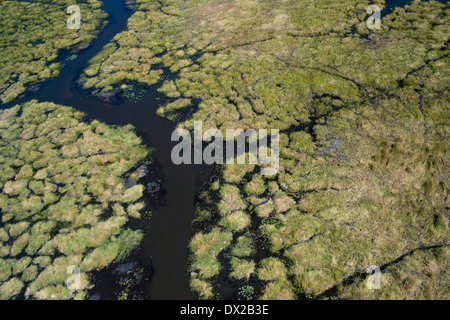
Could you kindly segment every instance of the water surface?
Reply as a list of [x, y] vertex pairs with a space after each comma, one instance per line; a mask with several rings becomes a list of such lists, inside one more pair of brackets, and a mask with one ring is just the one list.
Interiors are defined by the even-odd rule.
[[[70, 106], [85, 113], [88, 120], [97, 119], [108, 124], [117, 125], [133, 124], [146, 144], [157, 149], [153, 153], [153, 157], [163, 178], [163, 187], [166, 192], [163, 206], [153, 210], [149, 228], [146, 232], [139, 254], [143, 264], [151, 263], [152, 267], [150, 286], [148, 290], [148, 299], [192, 299], [187, 277], [188, 243], [191, 236], [191, 222], [193, 218], [196, 186], [202, 167], [192, 165], [173, 165], [170, 155], [175, 142], [171, 142], [171, 135], [174, 129], [174, 123], [155, 114], [159, 104], [165, 103], [165, 97], [156, 91], [157, 86], [146, 89], [143, 98], [137, 102], [105, 103], [81, 90], [76, 82], [83, 69], [88, 66], [88, 61], [98, 53], [117, 33], [126, 30], [126, 22], [133, 12], [126, 8], [123, 1], [111, 0], [103, 0], [104, 5], [103, 10], [110, 14], [109, 23], [92, 45], [78, 54], [75, 60], [60, 59], [65, 61], [58, 77], [43, 83], [37, 93], [30, 93], [10, 104], [0, 106], [4, 108], [34, 99]], [[104, 291], [111, 287], [106, 282], [114, 279], [101, 271], [99, 288], [103, 288], [103, 292], [94, 292], [102, 298], [114, 298], [114, 292]]]

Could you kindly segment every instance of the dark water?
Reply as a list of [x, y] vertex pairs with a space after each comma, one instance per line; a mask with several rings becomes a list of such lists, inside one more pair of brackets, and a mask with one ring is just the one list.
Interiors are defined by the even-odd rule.
[[[94, 56], [118, 33], [126, 29], [126, 22], [133, 12], [126, 8], [123, 1], [111, 0], [103, 0], [104, 5], [103, 9], [110, 14], [110, 23], [91, 46], [79, 53], [75, 60], [66, 62], [58, 77], [43, 84], [38, 92], [28, 94], [14, 102], [0, 107], [5, 108], [34, 99], [70, 106], [87, 114], [88, 119], [97, 119], [108, 124], [134, 124], [138, 133], [148, 145], [156, 148], [153, 157], [158, 166], [163, 178], [163, 187], [166, 192], [165, 205], [152, 211], [152, 217], [141, 248], [134, 257], [138, 256], [142, 264], [152, 264], [151, 280], [145, 298], [150, 299], [192, 299], [193, 297], [189, 289], [187, 273], [187, 264], [188, 254], [187, 245], [192, 234], [191, 227], [194, 211], [194, 201], [200, 179], [204, 179], [207, 175], [200, 166], [188, 165], [175, 166], [172, 162], [170, 156], [174, 143], [169, 140], [175, 127], [173, 123], [156, 115], [156, 110], [165, 100], [164, 96], [156, 92], [156, 87], [147, 88], [143, 97], [139, 102], [105, 103], [94, 97], [88, 97], [75, 83], [83, 69], [88, 65], [88, 61]], [[96, 293], [101, 298], [115, 298], [108, 280], [114, 282], [106, 270], [98, 278], [100, 282]], [[406, 0], [388, 1], [384, 14], [397, 6], [401, 6], [411, 2]]]

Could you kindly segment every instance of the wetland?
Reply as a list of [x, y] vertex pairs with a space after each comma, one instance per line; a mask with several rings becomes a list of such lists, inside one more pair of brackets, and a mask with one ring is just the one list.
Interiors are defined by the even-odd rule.
[[[139, 0], [126, 2], [109, 0], [79, 2], [83, 16], [80, 32], [66, 29], [64, 9], [69, 1], [0, 1], [1, 19], [0, 141], [0, 298], [67, 299], [416, 299], [449, 299], [449, 290], [449, 128], [449, 4], [444, 1], [334, 1], [208, 0]], [[176, 128], [194, 130], [194, 121], [202, 121], [204, 130], [251, 129], [280, 129], [280, 170], [272, 176], [260, 175], [262, 163], [229, 165], [176, 165], [171, 159], [172, 133]], [[382, 290], [367, 290], [365, 269], [373, 264], [381, 267]], [[368, 30], [366, 8], [373, 3], [383, 8], [381, 30]], [[80, 288], [74, 292], [65, 285], [68, 266], [80, 266]]]

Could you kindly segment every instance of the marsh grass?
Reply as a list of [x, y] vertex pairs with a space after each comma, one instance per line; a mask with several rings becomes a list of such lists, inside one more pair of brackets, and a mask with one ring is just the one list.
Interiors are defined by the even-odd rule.
[[236, 258], [231, 259], [231, 265], [232, 271], [230, 274], [230, 276], [236, 279], [240, 280], [244, 279], [249, 280], [250, 276], [255, 272], [255, 262]]
[[263, 295], [261, 296], [261, 300], [295, 300], [296, 296], [292, 289], [289, 281], [285, 280], [276, 280], [278, 281], [269, 282], [265, 287]]
[[222, 199], [218, 205], [219, 212], [223, 217], [237, 210], [242, 210], [246, 208], [246, 204], [241, 195], [240, 194], [238, 187], [233, 185], [227, 184], [222, 187], [220, 193]]
[[2, 283], [2, 285], [0, 285], [0, 299], [2, 300], [6, 300], [11, 298], [18, 294], [22, 289], [24, 286], [23, 282], [21, 281], [17, 278], [11, 278], [11, 279], [7, 281]]
[[[332, 10], [319, 3], [298, 2], [291, 7], [291, 33], [253, 45], [233, 47], [219, 53], [222, 33], [198, 60], [199, 68], [185, 68], [169, 91], [204, 99], [194, 117], [183, 124], [187, 127], [199, 120], [219, 129], [250, 126], [281, 129], [280, 142], [280, 171], [272, 181], [256, 174], [248, 175], [237, 168], [225, 168], [214, 190], [220, 190], [219, 212], [225, 217], [233, 212], [244, 211], [252, 217], [251, 224], [267, 242], [255, 249], [263, 258], [257, 261], [257, 274], [265, 288], [259, 299], [296, 299], [295, 287], [300, 287], [308, 294], [320, 294], [341, 283], [346, 276], [373, 264], [382, 265], [423, 244], [449, 243], [448, 217], [445, 213], [448, 189], [446, 182], [448, 162], [444, 150], [448, 136], [448, 123], [444, 120], [448, 111], [448, 93], [437, 80], [447, 77], [448, 67], [446, 53], [448, 5], [436, 3], [415, 3], [385, 18], [385, 27], [376, 35], [368, 35], [363, 29], [365, 15], [348, 15], [348, 8], [364, 9], [366, 4], [343, 1], [335, 6], [333, 16], [346, 15], [341, 24], [334, 26], [320, 22], [323, 13]], [[430, 280], [419, 270], [413, 277], [411, 272], [424, 267], [412, 263], [420, 256], [411, 254], [411, 270], [399, 269], [394, 275], [387, 276], [390, 282], [382, 292], [364, 292], [364, 285], [338, 287], [337, 296], [373, 298], [448, 297], [448, 291], [442, 290], [447, 276], [441, 271], [446, 262], [440, 254], [431, 263], [436, 271]], [[219, 58], [239, 59], [239, 64], [232, 64], [224, 71], [217, 67]], [[420, 22], [432, 17], [437, 28]], [[237, 241], [231, 252], [239, 253], [243, 249]], [[217, 221], [212, 215], [210, 223], [224, 226], [224, 220]], [[402, 58], [413, 47], [415, 54], [407, 59]], [[345, 33], [350, 26], [355, 26], [356, 34]], [[226, 5], [230, 11], [238, 7], [235, 2]], [[419, 29], [427, 30], [427, 35], [413, 33]], [[370, 64], [370, 70], [357, 67], [366, 63]], [[239, 119], [233, 116], [236, 109], [241, 113]], [[243, 26], [246, 21], [238, 19], [238, 25]], [[230, 255], [226, 263], [237, 260]], [[420, 283], [420, 289], [412, 285], [406, 283]], [[214, 90], [217, 83], [222, 87], [220, 91]], [[244, 103], [237, 95], [245, 97]], [[429, 45], [436, 49], [425, 49]]]
[[258, 274], [259, 279], [264, 280], [279, 280], [286, 279], [287, 274], [287, 270], [283, 262], [275, 258], [266, 258], [261, 261], [261, 263], [260, 267], [257, 272]]
[[234, 212], [229, 214], [222, 218], [220, 225], [233, 232], [238, 232], [243, 230], [250, 226], [251, 220], [249, 215], [242, 211], [236, 211]]
[[239, 236], [241, 237], [237, 238], [236, 242], [232, 249], [232, 254], [237, 257], [246, 257], [251, 255], [253, 251], [252, 246], [252, 239], [246, 236]]
[[[167, 104], [159, 107], [157, 114], [173, 119], [175, 113], [198, 101], [198, 107], [193, 116], [177, 124], [190, 130], [194, 121], [203, 121], [203, 128], [224, 130], [228, 128], [280, 129], [280, 168], [276, 176], [260, 177], [258, 167], [223, 166], [209, 192], [204, 192], [199, 216], [200, 226], [190, 243], [191, 278], [193, 291], [204, 298], [212, 298], [220, 284], [215, 281], [220, 270], [228, 271], [232, 259], [245, 257], [256, 262], [258, 279], [253, 281], [260, 299], [296, 299], [295, 287], [316, 296], [341, 283], [346, 276], [373, 264], [382, 265], [423, 244], [448, 243], [448, 127], [449, 97], [447, 84], [448, 75], [449, 5], [436, 2], [416, 2], [383, 18], [382, 28], [374, 33], [366, 28], [368, 1], [263, 1], [175, 0], [168, 3], [143, 0], [136, 5], [137, 12], [129, 19], [128, 30], [119, 35], [96, 56], [82, 75], [83, 88], [112, 90], [131, 80], [146, 84], [162, 81], [159, 91], [171, 98]], [[380, 296], [387, 298], [426, 297], [432, 293], [439, 299], [448, 299], [448, 292], [436, 289], [435, 283], [444, 283], [445, 273], [436, 271], [431, 282], [423, 271], [411, 277], [411, 272], [399, 268], [395, 278], [420, 283], [420, 291], [400, 289], [392, 284]], [[148, 70], [165, 68], [176, 72], [176, 79], [169, 81]], [[366, 297], [359, 289], [339, 287], [336, 295]], [[13, 140], [21, 133], [20, 128], [11, 128], [5, 139]], [[435, 259], [436, 270], [442, 270], [446, 260], [440, 256]], [[11, 183], [6, 188], [11, 194], [20, 193], [22, 189]], [[3, 149], [1, 155], [10, 158], [17, 150]], [[34, 129], [29, 128], [25, 136], [30, 137]], [[251, 218], [249, 226], [243, 214]], [[412, 254], [411, 260], [422, 259]], [[249, 284], [240, 284], [234, 291]]]
[[[25, 92], [27, 87], [33, 84], [58, 76], [61, 63], [56, 62], [58, 55], [62, 49], [75, 49], [76, 46], [93, 41], [97, 37], [93, 34], [102, 27], [102, 22], [105, 18], [105, 14], [100, 8], [102, 2], [95, 0], [78, 4], [83, 15], [82, 26], [78, 32], [68, 29], [65, 24], [68, 17], [65, 13], [65, 9], [73, 2], [61, 0], [48, 4], [39, 2], [5, 1], [0, 1], [0, 14], [3, 18], [0, 22], [0, 27], [2, 31], [0, 51], [0, 99], [4, 104], [12, 101]], [[77, 56], [72, 55], [68, 57], [69, 61]], [[46, 23], [42, 23], [42, 17], [45, 17]], [[25, 136], [32, 132], [24, 132]]]
[[213, 295], [212, 287], [208, 282], [198, 279], [192, 279], [190, 283], [190, 286], [192, 291], [197, 293], [201, 298], [205, 299], [209, 299], [213, 298], [214, 294]]
[[342, 293], [343, 297], [353, 297], [357, 299], [382, 299], [403, 298], [406, 292], [408, 297], [412, 299], [429, 300], [437, 299], [447, 296], [449, 288], [448, 284], [449, 280], [448, 270], [449, 258], [449, 248], [446, 247], [423, 251], [418, 250], [402, 259], [394, 265], [387, 266], [380, 278], [382, 287], [378, 290], [367, 290], [367, 277], [364, 277], [354, 283], [350, 286], [341, 286]]
[[[148, 157], [148, 152], [133, 131], [133, 126], [110, 127], [95, 121], [88, 123], [82, 122], [82, 114], [69, 107], [33, 101], [0, 112], [0, 119], [20, 128], [33, 128], [23, 130], [21, 134], [12, 135], [8, 127], [0, 127], [0, 148], [1, 152], [0, 171], [7, 173], [0, 176], [1, 190], [2, 226], [0, 230], [0, 292], [2, 299], [10, 299], [23, 291], [28, 298], [47, 299], [81, 299], [86, 297], [86, 290], [90, 287], [89, 272], [103, 268], [126, 257], [140, 242], [143, 236], [140, 230], [130, 230], [127, 224], [130, 217], [139, 218], [145, 203], [139, 202], [143, 194], [143, 186], [138, 184], [126, 190], [122, 177]], [[68, 278], [67, 269], [71, 265], [78, 265], [81, 270], [82, 288], [74, 293], [68, 289], [64, 281]], [[14, 158], [23, 151], [32, 154], [19, 163]], [[106, 161], [99, 160], [100, 150]], [[15, 153], [9, 147], [20, 152]]]

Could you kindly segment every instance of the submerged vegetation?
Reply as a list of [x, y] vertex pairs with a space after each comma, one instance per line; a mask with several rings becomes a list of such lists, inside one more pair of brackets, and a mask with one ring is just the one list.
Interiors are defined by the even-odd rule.
[[[104, 268], [114, 262], [122, 260], [139, 244], [143, 235], [141, 230], [129, 227], [128, 221], [140, 218], [140, 212], [144, 205], [141, 199], [144, 187], [140, 183], [127, 188], [123, 178], [148, 156], [148, 151], [130, 125], [122, 127], [112, 127], [95, 120], [89, 123], [83, 121], [83, 114], [71, 108], [49, 103], [40, 103], [33, 101], [0, 111], [0, 293], [0, 299], [8, 299], [20, 294], [28, 298], [51, 299], [84, 298], [91, 285], [90, 272]], [[66, 283], [76, 265], [80, 270], [78, 286], [72, 290]]]
[[[195, 222], [198, 229], [191, 242], [191, 288], [201, 298], [214, 298], [223, 294], [221, 286], [225, 280], [234, 289], [231, 297], [273, 299], [291, 299], [332, 295], [347, 298], [431, 298], [448, 299], [450, 295], [448, 283], [449, 207], [449, 90], [449, 4], [417, 1], [386, 16], [380, 30], [368, 31], [366, 9], [373, 1], [346, 0], [322, 1], [202, 0], [136, 0], [136, 13], [129, 19], [128, 30], [118, 35], [92, 60], [82, 76], [83, 87], [101, 91], [116, 89], [129, 81], [150, 85], [161, 81], [160, 91], [173, 100], [158, 110], [158, 114], [168, 117], [194, 104], [198, 107], [192, 117], [178, 124], [192, 130], [194, 120], [203, 120], [203, 128], [280, 129], [280, 171], [272, 177], [260, 176], [257, 166], [226, 166], [202, 197]], [[372, 265], [383, 267], [381, 290], [369, 290], [365, 287], [363, 270]], [[161, 76], [165, 68], [178, 76], [173, 80], [164, 80]], [[362, 275], [359, 281], [347, 281], [357, 274]], [[21, 187], [10, 185], [12, 193]], [[374, 1], [383, 7], [384, 1]]]
[[103, 20], [108, 16], [101, 9], [101, 1], [93, 0], [77, 2], [81, 12], [81, 30], [72, 30], [66, 27], [66, 22], [69, 16], [65, 12], [68, 6], [73, 5], [76, 1], [64, 0], [54, 0], [50, 1], [0, 1], [0, 28], [1, 32], [0, 43], [0, 99], [2, 103], [9, 103], [25, 92], [28, 86], [56, 77], [59, 73], [61, 63], [57, 62], [58, 54], [64, 49], [77, 49], [88, 45], [96, 36], [103, 24]]

